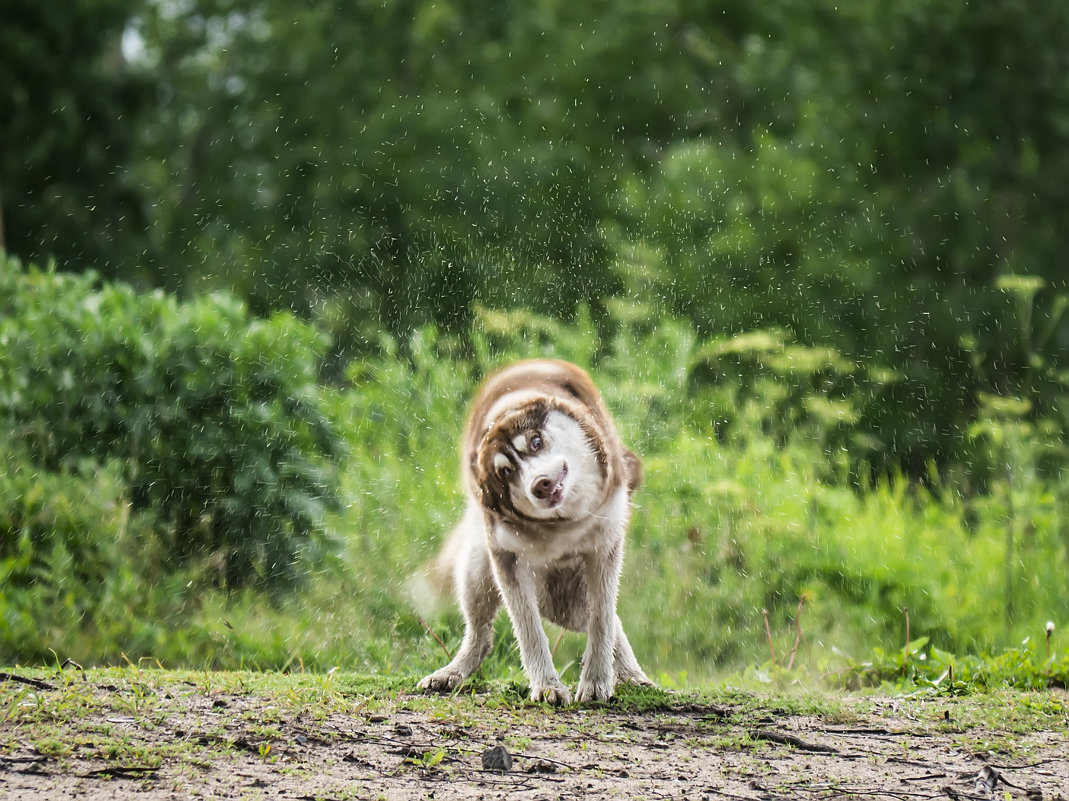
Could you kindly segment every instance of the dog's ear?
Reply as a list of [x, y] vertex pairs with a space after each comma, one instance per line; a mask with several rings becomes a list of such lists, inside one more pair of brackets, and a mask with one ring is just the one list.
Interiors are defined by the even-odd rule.
[[507, 497], [508, 489], [503, 478], [493, 467], [491, 456], [490, 436], [486, 436], [471, 458], [470, 468], [478, 489], [479, 501], [485, 509], [498, 514], [502, 512], [502, 505]]
[[500, 514], [503, 494], [498, 487], [492, 485], [497, 482], [484, 480], [479, 482], [480, 496], [480, 502], [484, 508], [495, 513]]

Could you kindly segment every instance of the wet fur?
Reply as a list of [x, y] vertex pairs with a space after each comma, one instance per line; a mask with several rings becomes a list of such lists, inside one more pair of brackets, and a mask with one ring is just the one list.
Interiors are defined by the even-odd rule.
[[516, 363], [490, 376], [476, 395], [461, 442], [462, 470], [468, 502], [463, 517], [448, 538], [434, 566], [437, 573], [449, 575], [466, 621], [465, 637], [455, 658], [446, 666], [420, 681], [425, 691], [450, 692], [477, 669], [491, 649], [494, 620], [503, 602], [511, 619], [533, 699], [558, 704], [571, 702], [571, 695], [556, 672], [541, 621], [542, 616], [566, 628], [589, 634], [576, 695], [576, 701], [607, 701], [618, 682], [650, 683], [636, 661], [615, 609], [632, 494], [641, 479], [640, 461], [622, 443], [593, 383], [584, 371], [569, 363], [552, 360], [533, 360]]

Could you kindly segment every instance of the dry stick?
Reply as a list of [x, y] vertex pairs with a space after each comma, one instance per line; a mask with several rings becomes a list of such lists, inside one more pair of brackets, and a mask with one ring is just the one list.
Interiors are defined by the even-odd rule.
[[[942, 797], [928, 792], [917, 792], [884, 788], [852, 787], [837, 785], [812, 786], [806, 787], [798, 787], [811, 793], [820, 792], [833, 792], [838, 796], [850, 795], [857, 796], [868, 796], [880, 798], [888, 796], [903, 799], [917, 798], [922, 799], [933, 799]], [[986, 801], [983, 797], [963, 794], [958, 794], [950, 797], [961, 799], [979, 799], [979, 801]], [[944, 788], [944, 792], [949, 792], [951, 788]]]
[[776, 660], [769, 623], [767, 608], [763, 608], [762, 611], [763, 619], [770, 652], [772, 665], [775, 666]]
[[909, 776], [901, 778], [900, 781], [904, 783], [912, 782], [927, 781], [937, 779], [947, 778], [947, 774], [943, 771], [938, 773], [929, 773], [917, 776]]
[[447, 659], [452, 660], [452, 654], [442, 640], [438, 636], [429, 626], [422, 617], [417, 617], [419, 622], [438, 644], [446, 654]]
[[5, 672], [0, 672], [0, 681], [9, 681], [26, 685], [42, 690], [56, 690], [55, 686], [46, 682], [36, 679]]
[[833, 753], [838, 754], [839, 750], [833, 747], [821, 744], [809, 743], [794, 735], [768, 730], [752, 730], [749, 735], [755, 739], [773, 742], [778, 744], [789, 745], [799, 750], [818, 753]]
[[557, 649], [566, 631], [562, 628], [558, 636], [551, 652], [551, 656], [555, 656]]
[[905, 657], [908, 658], [910, 654], [909, 645], [910, 641], [910, 623], [908, 607], [903, 607], [903, 612], [905, 616], [905, 622], [906, 644], [904, 650]]
[[803, 594], [799, 600], [795, 618], [796, 638], [792, 649], [787, 667], [788, 671], [792, 669], [795, 658], [799, 645], [803, 638], [800, 620], [805, 597]]
[[69, 665], [81, 672], [81, 677], [83, 681], [89, 681], [84, 668], [84, 667], [79, 663], [68, 657], [62, 664], [60, 668], [61, 671], [65, 670]]

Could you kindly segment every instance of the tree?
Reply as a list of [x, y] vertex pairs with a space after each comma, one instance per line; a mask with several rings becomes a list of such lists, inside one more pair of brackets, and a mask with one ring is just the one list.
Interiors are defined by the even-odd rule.
[[[672, 311], [689, 316], [706, 332], [772, 326], [786, 328], [799, 342], [831, 344], [865, 365], [891, 367], [897, 376], [870, 405], [865, 425], [882, 441], [881, 452], [921, 473], [930, 459], [948, 458], [960, 447], [981, 388], [1031, 397], [1038, 415], [1058, 409], [1067, 389], [1063, 362], [1069, 345], [1069, 318], [1064, 317], [1069, 246], [1059, 232], [1069, 209], [1065, 178], [1069, 171], [1069, 59], [1069, 8], [1043, 3], [946, 4], [916, 0], [891, 6], [876, 2], [763, 4], [763, 17], [735, 69], [742, 82], [766, 99], [754, 109], [752, 133], [731, 143], [700, 137], [668, 147], [652, 180], [625, 179], [608, 232], [614, 243], [616, 271], [634, 294], [661, 299]], [[1025, 276], [1035, 291], [1022, 307], [1006, 276]]]
[[239, 4], [201, 0], [191, 15], [170, 19], [164, 5], [146, 22], [144, 35], [167, 87], [159, 123], [147, 131], [153, 175], [146, 177], [163, 199], [156, 220], [172, 259], [207, 265], [212, 281], [238, 288], [261, 308], [281, 305], [343, 321], [351, 335], [373, 337], [379, 323], [398, 331], [429, 319], [457, 327], [467, 322], [473, 300], [492, 305], [522, 305], [567, 316], [580, 299], [596, 299], [620, 287], [609, 271], [599, 228], [619, 176], [647, 169], [664, 145], [733, 113], [710, 65], [716, 56], [692, 46], [702, 28], [726, 54], [735, 47], [719, 16], [691, 21], [682, 3], [514, 3], [436, 2], [297, 4], [268, 0]]
[[60, 10], [32, 0], [4, 0], [0, 33], [0, 120], [0, 194], [4, 239], [0, 246], [24, 258], [43, 260], [53, 257], [72, 266], [92, 265], [107, 275], [132, 273], [146, 245], [144, 237], [145, 215], [142, 195], [128, 174], [141, 111], [151, 96], [151, 85], [145, 76], [130, 70], [122, 58], [120, 42], [128, 18], [141, 7], [139, 0], [71, 0]]

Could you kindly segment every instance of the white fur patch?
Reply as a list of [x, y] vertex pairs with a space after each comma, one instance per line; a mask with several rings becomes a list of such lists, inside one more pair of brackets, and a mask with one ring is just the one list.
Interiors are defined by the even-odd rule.
[[[576, 519], [589, 513], [602, 495], [602, 475], [594, 448], [577, 421], [569, 415], [559, 411], [554, 411], [549, 414], [542, 430], [538, 433], [542, 439], [541, 449], [520, 460], [518, 474], [510, 483], [511, 498], [516, 510], [527, 516], [538, 519], [551, 519], [555, 518]], [[552, 489], [546, 497], [539, 497], [536, 490], [540, 482], [547, 482]]]

